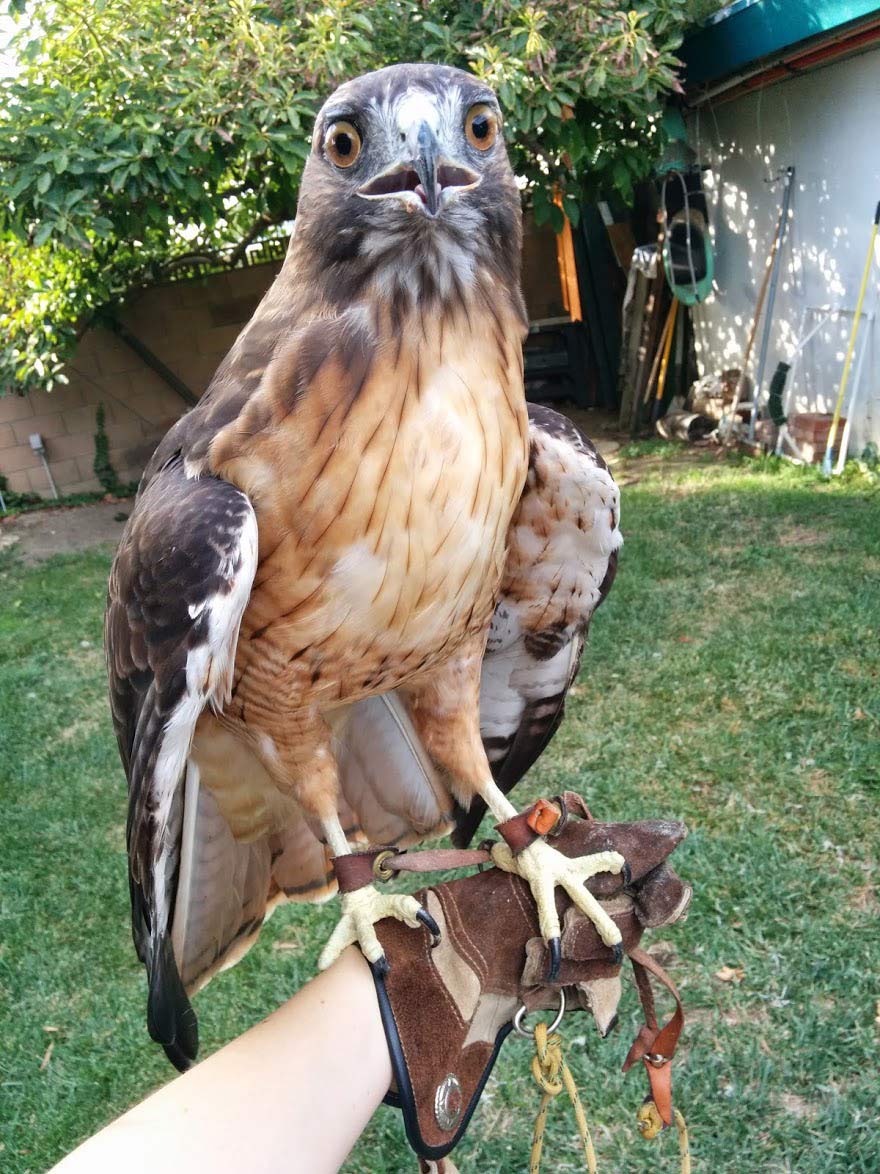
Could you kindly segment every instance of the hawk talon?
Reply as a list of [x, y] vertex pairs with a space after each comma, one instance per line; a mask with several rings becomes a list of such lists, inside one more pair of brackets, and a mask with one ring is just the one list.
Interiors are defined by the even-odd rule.
[[628, 862], [625, 859], [621, 873], [623, 880], [624, 887], [630, 886], [632, 879], [632, 871]]
[[422, 908], [413, 896], [400, 894], [380, 894], [373, 885], [367, 885], [342, 895], [342, 916], [319, 956], [318, 965], [319, 970], [327, 969], [349, 945], [357, 944], [368, 963], [377, 963], [385, 955], [374, 928], [376, 923], [386, 918], [396, 918], [415, 930], [419, 927]]
[[515, 855], [505, 843], [496, 844], [492, 850], [493, 863], [504, 871], [515, 873], [529, 884], [536, 904], [540, 929], [546, 943], [561, 936], [561, 928], [554, 898], [554, 889], [561, 885], [581, 912], [592, 922], [605, 945], [612, 948], [621, 942], [620, 930], [585, 885], [586, 880], [601, 872], [622, 873], [626, 862], [620, 853], [612, 851], [595, 853], [573, 858], [567, 857], [542, 839], [538, 839]]
[[388, 975], [390, 968], [386, 955], [382, 954], [380, 958], [374, 962], [367, 962], [375, 979], [383, 979]]
[[622, 942], [619, 942], [613, 945], [613, 959], [614, 965], [618, 966], [622, 964], [623, 960], [623, 949]]
[[550, 955], [550, 960], [548, 968], [546, 981], [551, 984], [557, 982], [559, 977], [561, 966], [561, 940], [559, 936], [555, 936], [546, 942]]
[[432, 936], [431, 950], [435, 948], [439, 945], [442, 936], [439, 926], [435, 920], [423, 906], [416, 915], [419, 922], [428, 929]]

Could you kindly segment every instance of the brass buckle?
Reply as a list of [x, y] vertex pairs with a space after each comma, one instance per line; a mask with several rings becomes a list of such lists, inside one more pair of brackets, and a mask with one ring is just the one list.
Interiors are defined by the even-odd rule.
[[396, 849], [387, 849], [378, 853], [374, 860], [372, 869], [374, 876], [378, 881], [387, 882], [393, 879], [395, 874], [393, 870], [387, 867], [385, 862], [401, 853]]

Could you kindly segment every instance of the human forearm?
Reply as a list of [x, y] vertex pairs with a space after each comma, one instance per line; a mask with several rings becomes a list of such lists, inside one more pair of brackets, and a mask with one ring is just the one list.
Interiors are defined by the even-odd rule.
[[112, 1172], [182, 1174], [209, 1165], [214, 1174], [284, 1170], [320, 1174], [337, 1170], [390, 1086], [391, 1069], [371, 975], [360, 953], [350, 948], [333, 967], [319, 975], [270, 1017], [146, 1099], [83, 1144], [54, 1168], [61, 1174], [100, 1174]]

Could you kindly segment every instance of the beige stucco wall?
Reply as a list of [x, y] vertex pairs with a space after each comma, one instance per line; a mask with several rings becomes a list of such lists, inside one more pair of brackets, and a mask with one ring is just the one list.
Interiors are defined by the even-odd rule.
[[[136, 480], [166, 429], [186, 410], [186, 403], [120, 339], [102, 327], [86, 332], [66, 370], [69, 382], [50, 392], [0, 396], [0, 470], [12, 490], [52, 496], [42, 463], [29, 444], [30, 433], [41, 432], [52, 472], [61, 494], [101, 489], [93, 473], [95, 414], [98, 403], [104, 403], [111, 460], [121, 481]], [[278, 271], [281, 263], [272, 263], [150, 289], [119, 316], [129, 329], [199, 396], [204, 391], [214, 371]]]
[[[875, 139], [880, 79], [880, 49], [875, 49], [787, 79], [770, 88], [746, 94], [690, 115], [691, 142], [709, 169], [705, 177], [715, 249], [715, 286], [713, 296], [693, 310], [698, 361], [704, 374], [740, 363], [780, 210], [781, 186], [766, 181], [781, 168], [796, 165], [789, 229], [783, 248], [764, 379], [764, 395], [779, 360], [791, 361], [798, 339], [823, 321], [816, 308], [830, 305], [846, 312], [825, 322], [806, 345], [788, 380], [791, 412], [834, 412], [880, 188], [880, 156]], [[861, 321], [856, 358], [864, 354], [857, 405], [851, 412], [850, 401], [856, 382], [854, 364], [843, 414], [852, 416], [849, 456], [858, 456], [869, 441], [880, 445], [880, 244], [878, 240], [863, 313], [874, 315]], [[751, 363], [758, 364], [763, 323], [755, 344]]]

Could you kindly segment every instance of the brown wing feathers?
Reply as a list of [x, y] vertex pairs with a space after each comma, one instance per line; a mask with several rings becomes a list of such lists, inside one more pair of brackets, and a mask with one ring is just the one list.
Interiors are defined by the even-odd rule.
[[105, 625], [112, 716], [129, 784], [127, 832], [133, 935], [136, 948], [149, 973], [148, 1019], [151, 1035], [164, 1045], [172, 1061], [180, 1066], [197, 1048], [196, 1023], [174, 963], [169, 937], [178, 877], [183, 809], [183, 777], [192, 731], [199, 714], [208, 702], [222, 704], [232, 663], [230, 654], [256, 563], [256, 529], [251, 506], [242, 492], [212, 477], [187, 481], [179, 457], [159, 471], [141, 494], [118, 551], [110, 580]]
[[[610, 591], [616, 571], [619, 545], [619, 494], [605, 464], [591, 443], [568, 418], [544, 406], [529, 405], [530, 439], [529, 473], [518, 511], [511, 523], [508, 562], [489, 636], [482, 672], [480, 709], [481, 733], [496, 783], [508, 793], [539, 758], [563, 720], [567, 693], [577, 677], [591, 617]], [[485, 805], [476, 798], [468, 810], [457, 808], [453, 841], [460, 846], [469, 843], [485, 812]]]

